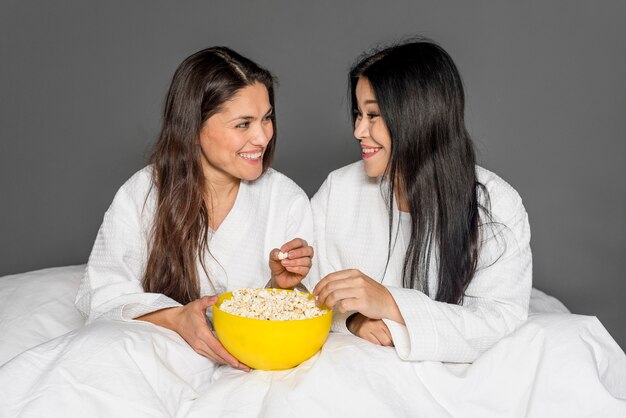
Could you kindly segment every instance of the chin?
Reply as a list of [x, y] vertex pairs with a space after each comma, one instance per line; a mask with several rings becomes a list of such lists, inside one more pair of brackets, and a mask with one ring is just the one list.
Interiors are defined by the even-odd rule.
[[241, 179], [245, 181], [253, 181], [259, 178], [263, 173], [263, 172], [261, 169], [260, 171], [253, 173], [246, 173], [241, 176]]
[[365, 168], [366, 175], [369, 177], [375, 178], [383, 175], [384, 173], [384, 169], [383, 169], [378, 168], [380, 167], [370, 166], [366, 163], [364, 168]]

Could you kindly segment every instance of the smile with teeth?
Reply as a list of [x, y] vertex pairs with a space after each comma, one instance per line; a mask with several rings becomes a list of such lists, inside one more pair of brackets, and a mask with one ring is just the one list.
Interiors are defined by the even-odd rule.
[[363, 158], [367, 158], [371, 157], [376, 154], [376, 153], [382, 149], [382, 147], [361, 147], [362, 149], [362, 156]]
[[262, 151], [257, 151], [259, 152], [249, 153], [239, 153], [238, 155], [244, 159], [249, 160], [256, 160], [260, 158], [263, 154]]

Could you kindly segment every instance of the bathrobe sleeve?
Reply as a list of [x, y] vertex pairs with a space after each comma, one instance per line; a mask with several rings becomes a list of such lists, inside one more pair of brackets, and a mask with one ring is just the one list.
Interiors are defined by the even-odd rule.
[[425, 360], [455, 362], [471, 362], [500, 339], [512, 331], [527, 318], [532, 279], [532, 259], [530, 247], [530, 231], [527, 214], [519, 196], [511, 186], [506, 185], [490, 193], [494, 203], [492, 214], [495, 222], [481, 227], [482, 241], [477, 271], [466, 291], [462, 305], [449, 304], [435, 301], [420, 291], [395, 287], [388, 288], [393, 296], [405, 321], [406, 326], [384, 319], [391, 332], [398, 355], [404, 360]]
[[147, 238], [153, 215], [151, 171], [147, 168], [137, 173], [120, 188], [106, 213], [102, 224], [98, 232], [75, 302], [77, 307], [88, 323], [98, 318], [107, 318], [121, 320], [130, 320], [151, 312], [181, 304], [164, 295], [144, 292], [141, 283], [147, 258]]

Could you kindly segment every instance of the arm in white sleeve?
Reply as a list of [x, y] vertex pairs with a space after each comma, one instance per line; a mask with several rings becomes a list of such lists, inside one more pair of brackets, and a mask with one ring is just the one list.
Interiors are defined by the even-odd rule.
[[152, 213], [149, 206], [150, 202], [146, 197], [150, 189], [149, 171], [144, 170], [135, 175], [119, 190], [105, 215], [90, 256], [85, 275], [82, 280], [75, 302], [77, 307], [88, 323], [100, 317], [122, 320], [130, 320], [151, 312], [170, 307], [181, 305], [163, 294], [145, 293], [141, 283], [147, 258], [147, 230], [145, 226], [152, 222]]
[[[311, 289], [323, 278], [327, 275], [335, 271], [329, 260], [326, 249], [326, 220], [328, 200], [331, 179], [329, 177], [323, 184], [311, 200], [311, 204], [313, 215], [313, 221], [315, 233], [315, 254], [313, 262], [313, 267], [309, 276], [313, 279]], [[334, 309], [331, 327], [331, 331], [349, 334], [351, 333], [346, 326], [346, 319], [355, 312], [342, 313]]]
[[527, 214], [518, 196], [518, 204], [509, 219], [496, 227], [497, 231], [484, 235], [477, 271], [466, 291], [462, 305], [457, 305], [434, 301], [420, 291], [409, 289], [389, 287], [407, 326], [388, 320], [384, 320], [390, 329], [399, 356], [406, 360], [425, 360], [455, 362], [472, 362], [484, 351], [513, 330], [527, 318], [530, 293], [532, 284], [532, 259], [530, 247], [530, 231]]

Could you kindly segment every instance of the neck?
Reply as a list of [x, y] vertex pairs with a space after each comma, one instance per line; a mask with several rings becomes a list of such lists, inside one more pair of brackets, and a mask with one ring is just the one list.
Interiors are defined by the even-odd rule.
[[232, 208], [236, 200], [241, 180], [223, 173], [217, 173], [213, 172], [209, 173], [205, 172], [206, 183], [205, 200], [209, 214], [209, 225], [213, 230], [217, 230]]
[[203, 171], [206, 182], [205, 183], [206, 187], [205, 194], [206, 198], [214, 202], [218, 202], [228, 200], [233, 194], [236, 195], [241, 180], [223, 171], [214, 168], [204, 161], [203, 162]]
[[233, 178], [228, 181], [216, 181], [207, 178], [207, 193], [211, 198], [213, 200], [218, 202], [222, 201], [227, 200], [234, 195], [236, 195], [240, 184], [240, 179]]

